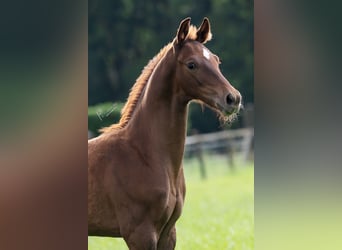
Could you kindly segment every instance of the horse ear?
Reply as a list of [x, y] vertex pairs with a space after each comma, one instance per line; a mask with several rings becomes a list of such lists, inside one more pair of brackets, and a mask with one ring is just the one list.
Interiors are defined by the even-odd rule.
[[201, 43], [204, 43], [210, 40], [212, 36], [210, 28], [210, 23], [208, 18], [206, 17], [205, 17], [202, 22], [201, 26], [198, 28], [197, 32], [197, 36], [196, 40]]
[[177, 32], [177, 43], [181, 43], [185, 40], [187, 36], [189, 31], [190, 23], [191, 18], [189, 17], [181, 21], [180, 25]]

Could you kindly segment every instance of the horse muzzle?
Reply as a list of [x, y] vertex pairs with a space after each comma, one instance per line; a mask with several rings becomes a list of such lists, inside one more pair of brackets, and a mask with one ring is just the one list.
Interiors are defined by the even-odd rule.
[[238, 113], [243, 106], [241, 103], [242, 98], [240, 93], [238, 92], [234, 93], [236, 94], [230, 93], [225, 97], [225, 101], [223, 105], [219, 105], [222, 112], [223, 112], [229, 115], [234, 113]]

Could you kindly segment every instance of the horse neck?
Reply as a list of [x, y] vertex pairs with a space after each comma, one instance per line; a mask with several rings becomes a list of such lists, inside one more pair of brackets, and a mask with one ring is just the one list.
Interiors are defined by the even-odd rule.
[[127, 127], [128, 133], [140, 149], [144, 151], [145, 155], [153, 154], [157, 154], [160, 159], [169, 159], [173, 168], [173, 172], [177, 175], [183, 156], [186, 132], [187, 114], [188, 111], [187, 102], [177, 91], [177, 89], [174, 75], [172, 61], [167, 58], [174, 55], [170, 52], [165, 57], [157, 66], [152, 75], [137, 106], [133, 116]]

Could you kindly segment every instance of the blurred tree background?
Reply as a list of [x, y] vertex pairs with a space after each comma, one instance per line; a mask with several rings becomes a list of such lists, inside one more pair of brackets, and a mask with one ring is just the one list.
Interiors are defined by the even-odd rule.
[[[213, 38], [206, 46], [212, 51], [219, 56], [222, 62], [221, 67], [222, 72], [226, 77], [242, 94], [244, 104], [253, 103], [253, 0], [206, 0], [198, 1], [190, 0], [186, 1], [180, 0], [147, 0], [143, 1], [133, 0], [89, 0], [89, 71], [88, 106], [95, 106], [88, 110], [89, 116], [93, 116], [90, 120], [98, 122], [100, 127], [106, 126], [105, 122], [113, 124], [116, 120], [105, 121], [105, 117], [101, 116], [95, 107], [101, 107], [101, 103], [116, 102], [121, 103], [126, 101], [130, 89], [143, 68], [147, 63], [160, 49], [174, 38], [180, 21], [186, 17], [190, 16], [194, 25], [199, 26], [203, 18], [207, 16], [211, 23]], [[189, 118], [192, 128], [201, 133], [214, 131], [222, 129], [214, 113], [206, 109], [202, 112], [201, 106], [192, 104]], [[242, 126], [241, 119], [232, 125], [236, 127]], [[114, 108], [114, 112], [121, 111]], [[94, 119], [95, 114], [99, 119]]]

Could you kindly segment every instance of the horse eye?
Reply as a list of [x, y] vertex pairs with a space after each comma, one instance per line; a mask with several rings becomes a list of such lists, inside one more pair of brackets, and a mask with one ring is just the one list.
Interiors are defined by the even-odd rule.
[[187, 65], [188, 69], [193, 70], [196, 68], [196, 64], [193, 62], [189, 62]]

